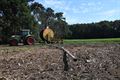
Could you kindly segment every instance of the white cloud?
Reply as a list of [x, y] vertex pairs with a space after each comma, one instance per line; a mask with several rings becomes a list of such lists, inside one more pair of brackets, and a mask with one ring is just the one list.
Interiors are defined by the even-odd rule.
[[[109, 2], [108, 2], [104, 0], [99, 1], [95, 0], [88, 1], [82, 0], [74, 0], [74, 1], [72, 0], [39, 0], [39, 2], [41, 1], [44, 6], [46, 7], [50, 7], [54, 10], [56, 11], [54, 12], [60, 12], [60, 11], [64, 13], [64, 15], [63, 13], [64, 17], [66, 17], [67, 22], [72, 23], [76, 23], [76, 21], [87, 22], [93, 21], [97, 21], [105, 19], [109, 19], [108, 20], [113, 18], [117, 15], [118, 16], [120, 16], [120, 9], [118, 4], [120, 3], [120, 0], [109, 0]], [[113, 9], [116, 4], [116, 7], [118, 8]], [[109, 3], [107, 4], [104, 3]], [[113, 4], [112, 6], [110, 5]], [[112, 7], [110, 8], [107, 7]], [[89, 17], [91, 18], [88, 18]]]
[[56, 6], [57, 5], [62, 6], [63, 5], [63, 1], [55, 0], [46, 0], [44, 1], [46, 5]]
[[99, 21], [108, 20], [110, 21], [115, 20], [120, 18], [117, 16], [120, 16], [120, 10], [118, 9], [113, 9], [111, 10], [107, 10], [96, 13], [95, 18], [96, 16], [96, 20], [94, 20], [98, 22]]
[[53, 7], [55, 9], [68, 10], [70, 10], [69, 5], [70, 7], [71, 1], [67, 1], [67, 2], [63, 0], [44, 0], [44, 3], [43, 4], [48, 7]]
[[70, 1], [60, 0], [44, 0], [43, 5], [45, 5], [47, 7], [51, 7], [56, 10], [59, 10], [63, 12], [71, 12], [76, 14], [81, 13], [83, 13], [94, 12], [102, 9], [101, 2], [88, 2], [90, 3], [82, 2], [82, 3], [78, 1], [77, 5], [73, 5], [73, 1], [69, 0]]
[[88, 12], [93, 13], [97, 11], [100, 11], [103, 7], [102, 3], [100, 2], [88, 2], [90, 3], [82, 2], [84, 3], [79, 3], [81, 4], [77, 5], [76, 6], [71, 8], [72, 12], [75, 13], [90, 13]]
[[106, 16], [110, 16], [108, 17], [113, 16], [120, 14], [120, 10], [116, 9], [111, 10], [105, 11], [100, 13], [100, 15]]
[[73, 24], [76, 23], [76, 20], [79, 21], [79, 19], [73, 18], [67, 18], [66, 20], [69, 24]]

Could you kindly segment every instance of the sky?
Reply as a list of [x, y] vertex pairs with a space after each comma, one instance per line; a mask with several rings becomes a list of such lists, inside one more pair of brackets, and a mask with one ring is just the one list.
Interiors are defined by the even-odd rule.
[[102, 21], [107, 20], [109, 21], [120, 20], [120, 0], [35, 0], [35, 2], [38, 2], [42, 4], [45, 8], [50, 7], [56, 12], [62, 12], [65, 14], [63, 15], [66, 19], [66, 22], [68, 22], [68, 24], [85, 23], [99, 22]]

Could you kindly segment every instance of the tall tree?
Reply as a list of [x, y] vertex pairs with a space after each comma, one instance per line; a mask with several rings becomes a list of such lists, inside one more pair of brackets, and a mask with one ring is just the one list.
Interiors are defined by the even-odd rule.
[[63, 13], [61, 12], [56, 13], [55, 15], [57, 19], [58, 20], [62, 20], [66, 18], [63, 18]]
[[2, 31], [4, 35], [8, 35], [12, 33], [13, 32], [15, 32], [21, 29], [22, 28], [30, 28], [30, 27], [32, 23], [32, 19], [29, 8], [27, 0], [1, 0], [0, 3], [0, 12], [2, 13], [1, 16], [2, 17], [0, 21], [1, 21], [0, 23], [3, 23], [1, 24], [0, 25], [2, 25], [1, 28], [2, 26]]
[[46, 25], [50, 25], [52, 23], [50, 23], [52, 19], [56, 18], [55, 17], [54, 14], [54, 10], [50, 8], [47, 8], [46, 11]]
[[46, 17], [45, 10], [44, 6], [41, 4], [37, 2], [33, 2], [35, 3], [32, 3], [31, 7], [31, 11], [33, 14], [33, 15], [36, 20], [36, 21], [41, 22], [42, 25], [45, 24]]

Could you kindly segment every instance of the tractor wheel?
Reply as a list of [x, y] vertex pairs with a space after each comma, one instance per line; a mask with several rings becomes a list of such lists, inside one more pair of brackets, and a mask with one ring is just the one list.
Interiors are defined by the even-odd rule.
[[17, 46], [18, 45], [18, 41], [15, 39], [9, 41], [10, 46]]
[[29, 36], [31, 37], [27, 37], [25, 41], [26, 44], [29, 45], [33, 45], [35, 41], [33, 37]]

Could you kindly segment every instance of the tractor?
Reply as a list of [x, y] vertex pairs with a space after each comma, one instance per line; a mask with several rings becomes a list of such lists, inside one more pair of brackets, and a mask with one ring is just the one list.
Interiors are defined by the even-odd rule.
[[19, 42], [20, 43], [23, 43], [25, 45], [33, 45], [35, 43], [35, 39], [34, 38], [31, 34], [29, 29], [22, 29], [21, 31], [12, 35], [11, 36], [8, 41], [9, 45], [12, 46], [17, 46]]

